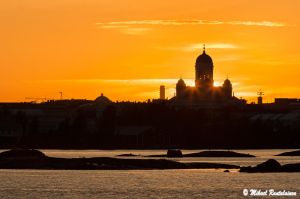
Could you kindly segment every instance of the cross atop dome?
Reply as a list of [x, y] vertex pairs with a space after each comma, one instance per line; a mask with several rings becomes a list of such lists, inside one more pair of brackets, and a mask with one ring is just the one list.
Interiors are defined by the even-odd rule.
[[205, 54], [205, 44], [203, 44], [203, 51]]

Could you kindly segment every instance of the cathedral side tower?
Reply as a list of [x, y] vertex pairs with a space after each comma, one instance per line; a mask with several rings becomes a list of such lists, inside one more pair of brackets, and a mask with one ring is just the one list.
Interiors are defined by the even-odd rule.
[[177, 83], [176, 86], [176, 96], [179, 97], [183, 97], [186, 90], [186, 85], [183, 79], [180, 78]]
[[224, 82], [222, 87], [223, 93], [224, 100], [225, 99], [227, 100], [232, 98], [232, 91], [233, 93], [232, 88], [232, 86], [231, 81], [227, 78]]

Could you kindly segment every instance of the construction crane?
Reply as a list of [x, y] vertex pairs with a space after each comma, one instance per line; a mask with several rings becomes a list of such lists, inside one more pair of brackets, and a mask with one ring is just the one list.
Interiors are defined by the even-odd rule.
[[[58, 100], [58, 99], [50, 98], [46, 98], [32, 97], [25, 97], [25, 100], [32, 100], [30, 101], [35, 103], [39, 102], [43, 102], [51, 100]], [[60, 96], [59, 98], [59, 100], [63, 100], [64, 99], [63, 96], [63, 92], [61, 91], [59, 92], [58, 92]]]
[[41, 98], [29, 97], [25, 97], [25, 100], [32, 100], [30, 101], [35, 103], [39, 102], [43, 102], [51, 100], [55, 100], [51, 98]]

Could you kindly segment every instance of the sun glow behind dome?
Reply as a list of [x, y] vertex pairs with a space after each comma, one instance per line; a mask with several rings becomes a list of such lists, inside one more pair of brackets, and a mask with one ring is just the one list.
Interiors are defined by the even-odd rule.
[[222, 83], [218, 81], [214, 81], [214, 84], [213, 84], [215, 87], [222, 86]]

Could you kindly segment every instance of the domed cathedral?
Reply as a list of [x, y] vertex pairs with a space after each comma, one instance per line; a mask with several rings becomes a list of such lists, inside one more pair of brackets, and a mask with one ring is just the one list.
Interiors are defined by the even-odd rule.
[[203, 53], [197, 57], [195, 65], [195, 87], [186, 86], [184, 80], [180, 78], [176, 85], [176, 92], [175, 101], [185, 102], [187, 103], [219, 101], [228, 101], [232, 99], [237, 99], [232, 96], [232, 86], [231, 82], [228, 78], [224, 81], [223, 85], [218, 87], [214, 87], [213, 71], [214, 67], [213, 61], [211, 57], [206, 53], [205, 44], [203, 48]]

